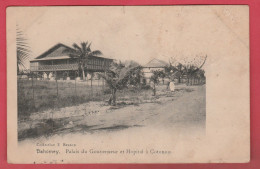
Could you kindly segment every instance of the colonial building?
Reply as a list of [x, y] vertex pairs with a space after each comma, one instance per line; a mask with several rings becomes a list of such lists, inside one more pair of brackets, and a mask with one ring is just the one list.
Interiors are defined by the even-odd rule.
[[168, 63], [164, 61], [154, 58], [155, 59], [153, 59], [146, 64], [142, 66], [143, 68], [144, 75], [146, 79], [149, 83], [150, 79], [150, 78], [153, 74], [153, 71], [158, 70], [160, 70], [165, 71], [165, 67], [168, 66]]
[[[63, 44], [59, 43], [48, 50], [39, 56], [34, 59], [30, 61], [30, 71], [38, 74], [42, 76], [42, 77], [49, 78], [57, 77], [59, 79], [73, 79], [76, 77], [78, 77], [81, 72], [78, 71], [79, 69], [77, 61], [78, 61], [77, 58], [73, 57], [68, 53], [68, 49], [73, 51], [73, 49]], [[108, 58], [91, 56], [88, 60], [87, 66], [87, 71], [88, 73], [92, 72], [102, 72], [107, 68], [108, 68], [112, 61], [114, 60]]]

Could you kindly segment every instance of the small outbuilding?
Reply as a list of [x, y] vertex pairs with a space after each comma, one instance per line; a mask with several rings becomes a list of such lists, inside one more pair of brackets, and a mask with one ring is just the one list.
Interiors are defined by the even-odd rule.
[[147, 82], [149, 83], [150, 81], [151, 76], [153, 75], [153, 71], [158, 70], [160, 70], [165, 71], [165, 67], [170, 65], [166, 62], [155, 58], [153, 59], [146, 64], [142, 66], [143, 68], [144, 75]]

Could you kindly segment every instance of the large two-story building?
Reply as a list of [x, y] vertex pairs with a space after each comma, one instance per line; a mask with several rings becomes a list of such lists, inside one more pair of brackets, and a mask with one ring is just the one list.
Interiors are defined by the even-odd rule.
[[[39, 56], [34, 59], [30, 61], [30, 68], [31, 72], [34, 72], [45, 78], [51, 78], [55, 77], [58, 79], [73, 79], [77, 77], [78, 77], [81, 72], [79, 72], [78, 62], [77, 58], [71, 56], [69, 52], [68, 51], [73, 49], [63, 44], [59, 43], [48, 50]], [[86, 71], [89, 73], [97, 72], [101, 72], [105, 71], [113, 61], [113, 59], [93, 56], [88, 59], [88, 61], [85, 72]]]

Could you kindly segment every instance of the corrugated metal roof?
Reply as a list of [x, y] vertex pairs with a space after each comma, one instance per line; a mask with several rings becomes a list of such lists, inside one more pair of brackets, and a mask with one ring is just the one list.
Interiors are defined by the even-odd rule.
[[153, 59], [143, 66], [143, 67], [152, 68], [161, 68], [166, 66], [169, 64], [166, 62], [155, 58]]
[[42, 54], [36, 58], [35, 59], [49, 58], [54, 57], [60, 57], [66, 55], [67, 52], [67, 56], [68, 55], [68, 51], [66, 52], [66, 50], [72, 50], [73, 50], [73, 49], [63, 44], [59, 43], [58, 44], [54, 46]]
[[[32, 60], [31, 61], [49, 60], [66, 59], [73, 58], [69, 55], [69, 51], [74, 51], [74, 49], [67, 46], [61, 43], [59, 43], [57, 44], [39, 56]], [[109, 60], [113, 60], [113, 59], [96, 56], [93, 56], [93, 58], [99, 58]]]
[[68, 59], [72, 57], [68, 56], [59, 56], [53, 57], [55, 56], [51, 57], [45, 57], [45, 58], [30, 60], [33, 61], [46, 60], [50, 60], [63, 59]]

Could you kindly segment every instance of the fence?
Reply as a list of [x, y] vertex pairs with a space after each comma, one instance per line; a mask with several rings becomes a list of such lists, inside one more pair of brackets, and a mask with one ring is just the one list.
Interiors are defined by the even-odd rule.
[[96, 79], [84, 81], [70, 80], [41, 80], [34, 77], [29, 77], [26, 76], [22, 77], [18, 77], [18, 115], [24, 115], [43, 110], [50, 108], [55, 109], [55, 108], [64, 107], [68, 106], [75, 105], [89, 101], [102, 101], [106, 100], [108, 96], [103, 94], [108, 90], [103, 79]]
[[[33, 112], [37, 112], [48, 109], [55, 109], [63, 107], [73, 106], [90, 101], [105, 101], [109, 99], [110, 95], [110, 90], [105, 84], [104, 79], [96, 79], [84, 81], [70, 80], [42, 80], [36, 77], [36, 76], [28, 78], [28, 76], [18, 76], [18, 116], [26, 116]], [[143, 93], [140, 91], [131, 91], [131, 88], [119, 91], [118, 92], [118, 99], [123, 100], [135, 99], [138, 100], [138, 96]], [[205, 79], [194, 79], [181, 79], [180, 83], [186, 83], [186, 85], [200, 85], [205, 84]], [[161, 84], [167, 86], [169, 81], [170, 80], [165, 79]], [[146, 94], [150, 92], [147, 90]], [[179, 79], [174, 79], [177, 81]]]
[[182, 78], [180, 79], [174, 79], [174, 81], [177, 85], [178, 83], [182, 84], [185, 84], [189, 86], [198, 85], [202, 85], [206, 83], [206, 79], [204, 78]]
[[185, 84], [191, 86], [196, 85], [202, 85], [206, 83], [206, 79], [204, 78], [188, 78], [185, 83], [187, 83]]

